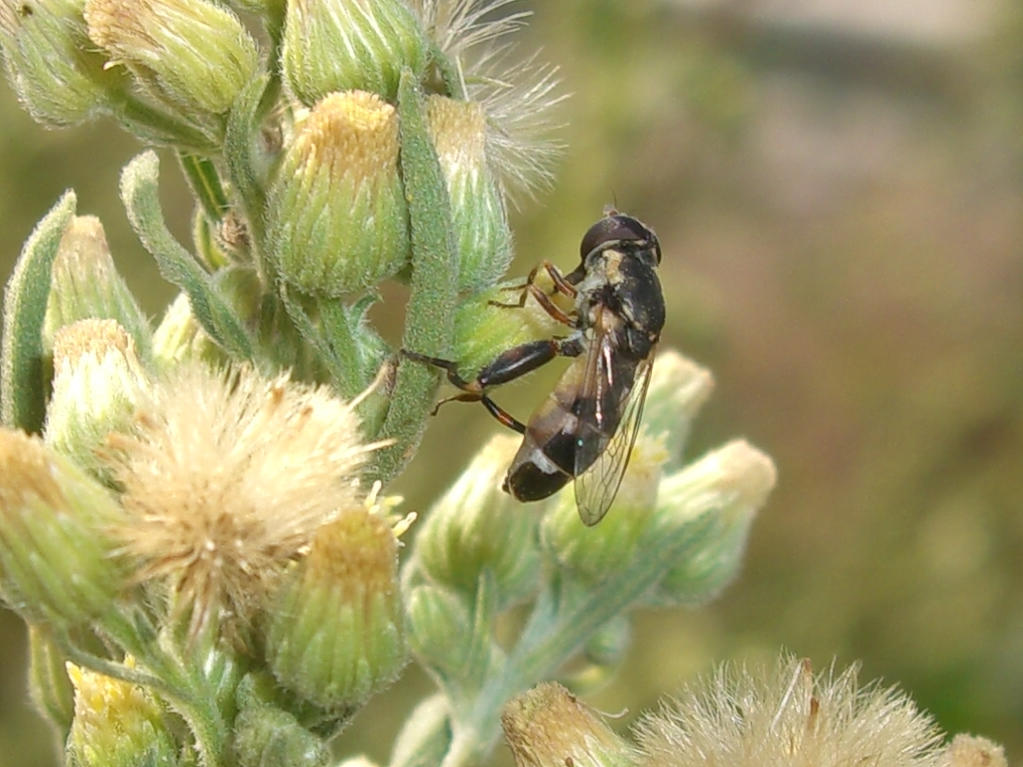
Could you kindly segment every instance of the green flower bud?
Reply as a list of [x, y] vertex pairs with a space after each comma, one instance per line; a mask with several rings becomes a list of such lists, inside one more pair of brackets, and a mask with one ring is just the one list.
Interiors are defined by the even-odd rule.
[[44, 346], [52, 348], [54, 336], [59, 329], [80, 319], [95, 318], [116, 320], [130, 335], [143, 359], [149, 356], [151, 344], [151, 332], [145, 315], [139, 307], [123, 279], [117, 272], [110, 254], [103, 227], [98, 218], [91, 216], [75, 216], [64, 232], [52, 269], [52, 280], [43, 332]]
[[730, 443], [662, 480], [654, 524], [668, 534], [709, 514], [715, 521], [706, 538], [693, 552], [667, 572], [650, 601], [657, 604], [699, 604], [716, 596], [737, 574], [751, 523], [756, 512], [765, 502], [776, 481], [776, 470], [771, 459], [744, 441], [739, 440]]
[[428, 44], [417, 20], [405, 3], [395, 0], [291, 0], [287, 5], [281, 64], [284, 83], [295, 98], [310, 107], [330, 92], [358, 89], [375, 93], [390, 101], [395, 99], [401, 70], [408, 66], [417, 76], [424, 71], [428, 57]]
[[670, 349], [658, 354], [655, 360], [643, 413], [643, 424], [648, 433], [663, 435], [670, 458], [669, 463], [680, 459], [693, 420], [714, 389], [714, 381], [711, 372]]
[[286, 149], [269, 194], [267, 222], [268, 251], [283, 280], [309, 294], [335, 296], [371, 286], [399, 271], [407, 262], [409, 250], [408, 213], [398, 171], [398, 129], [395, 110], [375, 95], [363, 92], [335, 93], [321, 100], [298, 127], [293, 141]]
[[[459, 360], [461, 374], [470, 381], [477, 371], [507, 349], [522, 343], [564, 334], [565, 326], [557, 322], [530, 297], [521, 308], [511, 308], [493, 305], [489, 302], [516, 303], [522, 290], [515, 289], [523, 283], [519, 280], [510, 284], [509, 288], [495, 288], [461, 303], [456, 313], [453, 358]], [[545, 271], [537, 276], [536, 285], [547, 292], [551, 283]]]
[[117, 80], [117, 76], [103, 71], [103, 58], [91, 50], [81, 13], [84, 0], [39, 0], [29, 3], [18, 0], [0, 0], [0, 43], [9, 80], [23, 105], [35, 120], [52, 127], [68, 126], [96, 117], [104, 111], [107, 101], [105, 87]]
[[623, 614], [616, 616], [602, 627], [588, 639], [584, 649], [585, 657], [593, 664], [603, 667], [612, 667], [621, 662], [630, 644], [632, 626], [630, 616]]
[[226, 363], [226, 358], [220, 349], [205, 332], [192, 312], [188, 296], [181, 292], [167, 308], [163, 318], [153, 334], [152, 351], [154, 361], [158, 367], [168, 368], [173, 367], [186, 360], [202, 360], [213, 366]]
[[206, 0], [86, 0], [84, 12], [90, 39], [108, 52], [112, 62], [123, 63], [130, 67], [141, 85], [146, 86], [152, 94], [178, 108], [216, 115], [227, 112], [240, 92], [255, 75], [259, 64], [257, 45], [234, 13]]
[[108, 470], [97, 452], [106, 445], [107, 434], [128, 428], [141, 390], [146, 386], [146, 376], [136, 356], [132, 339], [115, 320], [85, 319], [62, 328], [57, 332], [54, 342], [54, 377], [52, 398], [48, 408], [44, 434], [46, 443], [101, 479], [108, 479]]
[[407, 659], [397, 574], [397, 540], [385, 520], [365, 509], [345, 509], [336, 521], [318, 530], [308, 554], [285, 578], [270, 601], [267, 646], [268, 665], [278, 682], [327, 712], [342, 713], [353, 709], [394, 680]]
[[463, 596], [449, 590], [433, 585], [424, 585], [413, 588], [408, 598], [409, 642], [416, 655], [431, 667], [450, 677], [461, 677], [472, 635], [472, 623], [469, 607]]
[[515, 698], [506, 705], [501, 717], [505, 738], [512, 751], [517, 767], [549, 767], [553, 765], [571, 765], [575, 767], [630, 767], [637, 764], [637, 757], [631, 747], [614, 733], [591, 709], [557, 683], [541, 683], [529, 691]]
[[134, 767], [138, 765], [171, 766], [179, 764], [178, 746], [165, 724], [161, 707], [143, 687], [120, 680], [68, 663], [67, 670], [74, 687], [74, 717], [67, 743], [67, 764], [71, 767]]
[[539, 572], [539, 557], [536, 541], [536, 516], [501, 490], [501, 483], [508, 464], [518, 445], [518, 439], [500, 434], [494, 437], [479, 453], [453, 485], [431, 508], [417, 538], [416, 551], [422, 570], [437, 583], [453, 587], [467, 594], [475, 594], [481, 572], [486, 568], [492, 571], [498, 591], [498, 606], [503, 607], [529, 596], [534, 589]]
[[599, 525], [586, 527], [579, 518], [574, 497], [569, 491], [557, 495], [553, 508], [542, 519], [540, 530], [542, 546], [558, 564], [586, 580], [598, 581], [627, 564], [636, 553], [637, 541], [648, 527], [656, 505], [661, 468], [668, 456], [661, 441], [641, 435], [635, 444], [629, 465], [613, 504]]
[[582, 663], [568, 675], [562, 677], [562, 682], [574, 690], [579, 691], [598, 689], [606, 685], [620, 665], [630, 645], [632, 623], [628, 614], [619, 614], [608, 621], [588, 638], [583, 648]]
[[486, 117], [482, 106], [478, 103], [456, 100], [434, 95], [427, 99], [428, 126], [446, 183], [450, 201], [453, 228], [456, 236], [459, 259], [458, 287], [460, 291], [472, 294], [493, 286], [507, 270], [512, 257], [511, 233], [508, 225], [502, 193], [485, 155]]
[[241, 709], [234, 722], [234, 746], [238, 767], [324, 767], [330, 763], [330, 750], [323, 740], [302, 726], [291, 713], [266, 705], [252, 705]]
[[28, 621], [44, 621], [61, 626], [80, 625], [108, 612], [129, 576], [123, 559], [116, 555], [117, 545], [106, 532], [124, 518], [118, 504], [101, 485], [65, 457], [47, 449], [40, 439], [7, 429], [0, 429], [0, 592], [8, 605]]

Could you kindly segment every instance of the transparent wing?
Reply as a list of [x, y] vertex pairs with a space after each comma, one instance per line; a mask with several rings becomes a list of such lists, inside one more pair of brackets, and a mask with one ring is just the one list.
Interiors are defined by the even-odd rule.
[[[590, 353], [596, 359], [587, 365], [586, 389], [590, 389], [585, 403], [593, 402], [590, 424], [594, 423], [606, 433], [597, 435], [586, 432], [580, 432], [580, 447], [588, 439], [594, 443], [593, 448], [599, 450], [595, 459], [577, 474], [574, 487], [578, 511], [584, 524], [593, 526], [604, 517], [617, 494], [637, 436], [653, 364], [649, 359], [642, 361], [629, 381], [615, 380], [613, 374], [613, 346], [609, 338], [600, 338], [591, 345]], [[586, 417], [579, 417], [579, 430], [586, 430]], [[615, 412], [609, 412], [609, 403], [614, 403]]]

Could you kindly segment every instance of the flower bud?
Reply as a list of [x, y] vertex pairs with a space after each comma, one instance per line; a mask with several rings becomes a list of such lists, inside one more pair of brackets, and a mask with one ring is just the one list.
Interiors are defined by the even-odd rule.
[[428, 126], [445, 180], [450, 201], [452, 221], [459, 258], [458, 291], [474, 294], [494, 285], [506, 271], [512, 257], [511, 237], [501, 190], [485, 156], [486, 117], [481, 105], [475, 102], [459, 101], [436, 95], [429, 97], [427, 103]]
[[51, 271], [51, 285], [43, 331], [45, 347], [52, 347], [54, 336], [59, 329], [81, 319], [95, 318], [116, 320], [130, 335], [143, 358], [148, 357], [151, 341], [151, 333], [146, 317], [137, 304], [126, 283], [116, 270], [107, 243], [103, 227], [98, 218], [91, 216], [77, 216], [72, 219], [63, 235]]
[[160, 323], [153, 334], [152, 345], [153, 359], [157, 367], [170, 368], [188, 360], [203, 361], [213, 366], [226, 363], [227, 359], [221, 350], [202, 328], [192, 311], [188, 296], [181, 292], [168, 306]]
[[553, 765], [571, 765], [575, 767], [629, 767], [638, 763], [631, 747], [600, 720], [595, 712], [557, 683], [541, 683], [529, 691], [515, 698], [505, 706], [501, 719], [506, 740], [513, 753], [517, 767], [549, 767]]
[[258, 55], [256, 44], [237, 17], [230, 11], [206, 0], [86, 0], [84, 14], [92, 41], [106, 50], [112, 62], [129, 64], [141, 85], [148, 87], [152, 94], [178, 108], [215, 115], [227, 112], [240, 92], [256, 74]]
[[133, 340], [115, 320], [84, 319], [63, 327], [57, 332], [54, 341], [54, 373], [53, 392], [44, 429], [46, 443], [71, 458], [79, 465], [102, 479], [108, 479], [108, 471], [97, 451], [105, 446], [108, 433], [126, 428], [132, 417], [140, 392], [146, 386], [146, 376], [136, 356]]
[[[527, 342], [563, 334], [566, 327], [556, 321], [529, 296], [521, 308], [510, 308], [492, 303], [516, 304], [521, 293], [522, 280], [518, 280], [503, 288], [494, 288], [461, 303], [455, 317], [455, 337], [452, 357], [460, 361], [462, 374], [469, 379], [480, 369], [509, 348]], [[547, 293], [552, 284], [546, 272], [540, 272], [534, 284]]]
[[91, 50], [81, 13], [82, 0], [38, 0], [30, 4], [19, 0], [1, 0], [0, 5], [0, 41], [8, 77], [22, 104], [35, 120], [52, 127], [73, 125], [98, 116], [103, 112], [107, 102], [105, 87], [118, 79], [115, 74], [102, 72], [103, 58]]
[[669, 348], [659, 354], [655, 359], [643, 412], [643, 424], [648, 433], [662, 435], [669, 455], [669, 463], [679, 459], [688, 436], [691, 424], [697, 413], [709, 397], [714, 387], [714, 381], [711, 372]]
[[683, 560], [667, 572], [651, 600], [659, 604], [699, 604], [716, 596], [737, 574], [754, 514], [765, 502], [776, 481], [776, 470], [771, 459], [743, 440], [732, 442], [665, 478], [661, 484], [654, 524], [669, 534], [710, 514], [714, 522], [704, 540]]
[[431, 667], [450, 677], [456, 678], [460, 677], [466, 660], [472, 636], [472, 623], [469, 606], [464, 596], [438, 586], [423, 585], [414, 588], [408, 596], [408, 615], [410, 643], [415, 654]]
[[300, 724], [291, 713], [267, 705], [250, 705], [242, 708], [235, 719], [233, 733], [235, 754], [239, 767], [324, 767], [331, 763], [329, 747], [322, 740]]
[[40, 439], [7, 429], [0, 429], [0, 591], [8, 605], [30, 622], [40, 620], [63, 626], [82, 624], [108, 612], [128, 576], [124, 561], [115, 555], [116, 545], [106, 532], [124, 516], [118, 504], [101, 485], [65, 457], [46, 448]]
[[450, 489], [434, 504], [422, 525], [416, 545], [417, 556], [424, 572], [437, 583], [451, 586], [467, 594], [474, 594], [482, 571], [487, 567], [493, 574], [498, 590], [498, 605], [503, 607], [527, 597], [533, 591], [539, 571], [539, 557], [535, 538], [536, 516], [501, 490], [501, 483], [508, 464], [517, 448], [518, 439], [500, 434], [494, 437], [476, 456]]
[[599, 629], [588, 639], [584, 649], [585, 656], [588, 661], [598, 666], [605, 667], [613, 667], [621, 662], [630, 644], [632, 629], [631, 618], [625, 614], [619, 614]]
[[340, 712], [360, 706], [373, 694], [392, 682], [407, 660], [397, 573], [397, 541], [387, 521], [363, 508], [345, 509], [336, 521], [318, 530], [307, 556], [287, 574], [270, 601], [267, 646], [268, 665], [279, 683], [326, 711]]
[[408, 67], [418, 76], [425, 70], [428, 54], [428, 45], [415, 17], [405, 3], [395, 0], [292, 0], [287, 4], [281, 66], [284, 83], [295, 98], [309, 107], [330, 92], [356, 89], [372, 92], [392, 102], [395, 98], [401, 69]]
[[71, 767], [134, 767], [138, 765], [170, 765], [178, 763], [178, 746], [164, 722], [162, 708], [143, 687], [67, 663], [67, 671], [74, 688], [74, 717], [67, 743], [67, 764]]
[[643, 436], [636, 440], [630, 462], [611, 508], [599, 524], [589, 528], [580, 521], [573, 493], [563, 492], [557, 496], [555, 505], [542, 519], [540, 531], [542, 546], [560, 565], [587, 580], [597, 581], [628, 563], [636, 553], [637, 542], [650, 523], [657, 500], [661, 468], [668, 456], [662, 442]]
[[287, 148], [269, 193], [267, 234], [271, 257], [286, 282], [309, 294], [335, 296], [371, 286], [400, 270], [407, 261], [409, 249], [407, 209], [398, 172], [398, 129], [395, 109], [372, 94], [360, 91], [331, 94], [318, 103], [297, 129], [294, 139]]

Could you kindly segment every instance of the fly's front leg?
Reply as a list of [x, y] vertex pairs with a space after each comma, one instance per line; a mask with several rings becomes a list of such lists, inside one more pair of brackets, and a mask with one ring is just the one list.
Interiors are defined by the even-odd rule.
[[525, 425], [499, 406], [487, 395], [486, 390], [490, 387], [506, 383], [535, 370], [558, 356], [577, 356], [583, 349], [580, 338], [566, 339], [551, 339], [528, 342], [504, 351], [490, 363], [482, 368], [474, 379], [468, 381], [460, 376], [456, 362], [405, 350], [401, 351], [407, 358], [443, 369], [448, 379], [461, 392], [437, 403], [432, 412], [436, 414], [440, 406], [451, 401], [479, 401], [502, 424], [521, 433], [525, 433]]
[[[577, 290], [551, 261], [545, 260], [530, 271], [523, 285], [508, 286], [503, 290], [513, 290], [520, 291], [519, 301], [511, 303], [494, 301], [488, 301], [490, 305], [506, 308], [520, 308], [524, 307], [527, 296], [532, 295], [539, 305], [555, 320], [571, 327], [576, 323], [570, 314], [563, 311], [553, 303], [550, 296], [559, 293], [572, 298], [576, 296]], [[541, 269], [545, 271], [550, 277], [554, 286], [550, 295], [546, 293], [535, 285], [535, 280]]]

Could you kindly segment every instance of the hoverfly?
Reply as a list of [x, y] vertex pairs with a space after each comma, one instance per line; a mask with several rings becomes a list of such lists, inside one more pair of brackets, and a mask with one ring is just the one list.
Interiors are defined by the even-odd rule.
[[[523, 434], [523, 441], [506, 475], [503, 489], [522, 502], [538, 501], [551, 495], [575, 478], [575, 497], [580, 516], [585, 525], [595, 525], [607, 512], [620, 486], [638, 431], [654, 353], [665, 318], [664, 299], [655, 269], [661, 262], [660, 243], [652, 230], [636, 219], [609, 208], [582, 238], [580, 264], [566, 275], [546, 259], [530, 272], [524, 284], [511, 288], [521, 290], [518, 302], [497, 305], [522, 308], [530, 295], [552, 318], [570, 328], [569, 335], [524, 343], [501, 353], [468, 381], [459, 376], [456, 362], [405, 351], [406, 357], [440, 367], [461, 393], [441, 401], [479, 401], [503, 424]], [[491, 400], [488, 390], [534, 370], [560, 355], [575, 358], [547, 398], [524, 425]], [[541, 269], [550, 276], [554, 287], [548, 294], [534, 283]], [[551, 298], [559, 293], [575, 302], [572, 311], [562, 311]]]

